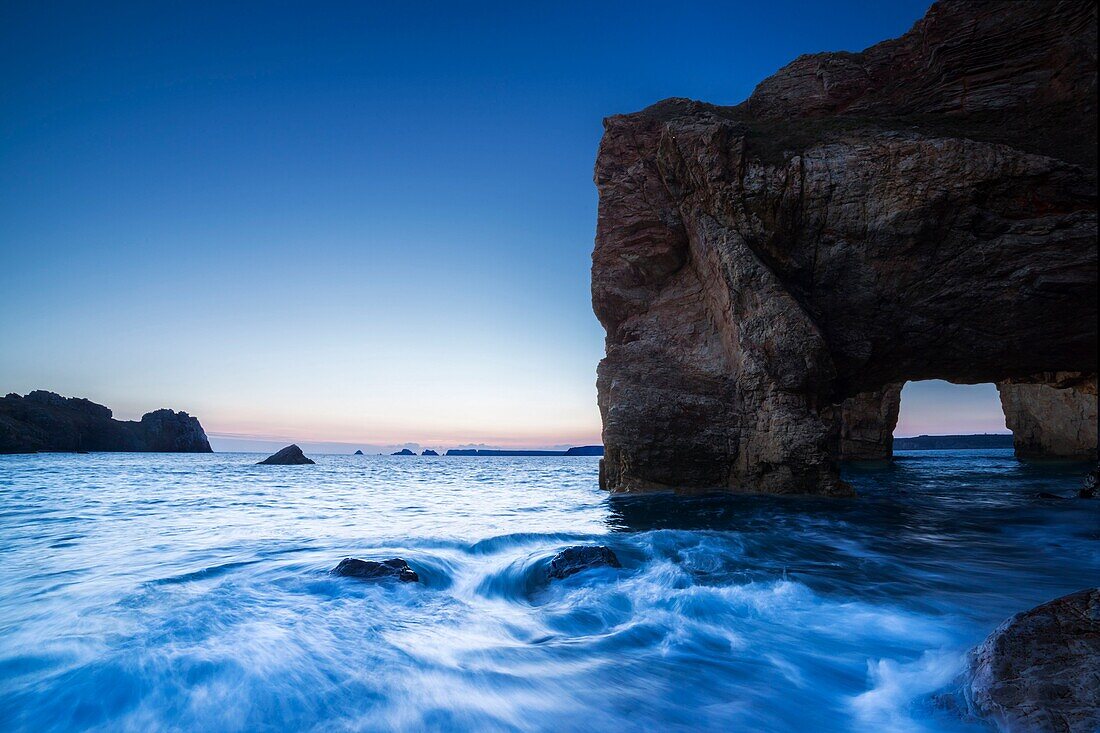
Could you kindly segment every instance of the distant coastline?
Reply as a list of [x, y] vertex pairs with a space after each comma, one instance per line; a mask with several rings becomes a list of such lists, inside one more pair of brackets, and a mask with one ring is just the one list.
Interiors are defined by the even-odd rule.
[[1013, 437], [1011, 433], [1001, 434], [941, 435], [922, 435], [913, 437], [893, 438], [893, 450], [945, 450], [1013, 448]]

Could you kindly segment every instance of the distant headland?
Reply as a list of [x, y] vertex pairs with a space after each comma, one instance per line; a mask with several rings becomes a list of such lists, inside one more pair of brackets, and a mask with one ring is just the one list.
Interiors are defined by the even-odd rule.
[[914, 437], [897, 437], [893, 439], [893, 450], [949, 450], [972, 449], [1010, 449], [1014, 447], [1012, 433], [1002, 434], [944, 435], [922, 435]]
[[172, 452], [209, 453], [213, 451], [199, 421], [185, 412], [160, 409], [144, 414], [140, 421], [115, 421], [109, 408], [82, 398], [67, 398], [49, 391], [37, 390], [22, 396], [11, 392], [0, 400], [0, 453], [69, 452], [101, 451], [110, 452]]

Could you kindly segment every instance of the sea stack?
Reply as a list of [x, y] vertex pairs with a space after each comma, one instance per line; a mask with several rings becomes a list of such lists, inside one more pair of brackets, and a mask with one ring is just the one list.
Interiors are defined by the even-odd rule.
[[280, 450], [257, 464], [258, 465], [301, 465], [314, 464], [315, 462], [304, 455], [300, 448], [295, 443]]
[[839, 478], [839, 456], [888, 458], [899, 384], [929, 379], [1002, 385], [1018, 452], [1096, 454], [1097, 344], [1097, 24], [1095, 2], [964, 2], [938, 1], [907, 34], [856, 53], [819, 53], [799, 57], [764, 81], [743, 104], [729, 107], [671, 98], [637, 113], [607, 117], [594, 171], [599, 203], [592, 271], [593, 307], [608, 336], [597, 380], [606, 454], [601, 464], [600, 485], [610, 491], [698, 489], [849, 496], [854, 492]]

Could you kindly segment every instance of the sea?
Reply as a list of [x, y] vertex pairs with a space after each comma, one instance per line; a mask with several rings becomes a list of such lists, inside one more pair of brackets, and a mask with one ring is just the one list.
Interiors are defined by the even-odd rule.
[[[1073, 495], [1088, 467], [1078, 463], [1021, 463], [1007, 450], [900, 452], [889, 467], [844, 470], [860, 498], [831, 500], [751, 495], [610, 495], [597, 488], [597, 457], [417, 457], [318, 455], [314, 466], [257, 466], [261, 454], [37, 454], [0, 458], [0, 731], [769, 731], [988, 731], [985, 723], [970, 716], [963, 690], [967, 652], [1013, 613], [1100, 582], [1100, 501], [1040, 499], [1038, 492]], [[420, 576], [420, 583], [364, 582], [328, 572], [345, 557], [406, 560]], [[595, 569], [550, 582], [545, 571], [563, 547], [591, 544], [610, 546], [623, 567]]]

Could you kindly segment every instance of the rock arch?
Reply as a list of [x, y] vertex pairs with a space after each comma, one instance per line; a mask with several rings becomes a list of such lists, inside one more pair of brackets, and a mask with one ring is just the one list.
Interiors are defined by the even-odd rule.
[[[996, 384], [1007, 424], [1012, 433], [1016, 456], [1023, 458], [1095, 459], [1097, 454], [1097, 376], [1077, 373], [1048, 373], [1035, 375], [1029, 379], [1007, 380]], [[859, 461], [888, 461], [892, 455], [893, 434], [899, 415], [902, 383], [892, 383], [882, 389], [857, 395], [834, 407], [830, 416], [832, 420], [831, 450], [836, 460]]]
[[597, 382], [605, 448], [600, 485], [612, 491], [658, 488], [711, 489], [839, 495], [850, 493], [837, 473], [838, 436], [866, 443], [875, 425], [838, 422], [837, 415], [883, 405], [894, 384], [935, 377], [964, 383], [997, 382], [1013, 414], [1038, 416], [1035, 431], [1016, 421], [1021, 450], [1047, 451], [1055, 414], [1038, 405], [1064, 383], [1048, 375], [1072, 373], [1077, 384], [1094, 385], [1097, 368], [1096, 121], [1096, 8], [1091, 2], [1023, 3], [940, 2], [908, 34], [858, 53], [803, 55], [760, 85], [747, 102], [732, 108], [671, 99], [636, 114], [607, 118], [594, 174], [600, 198], [592, 274], [593, 306], [608, 335]]

